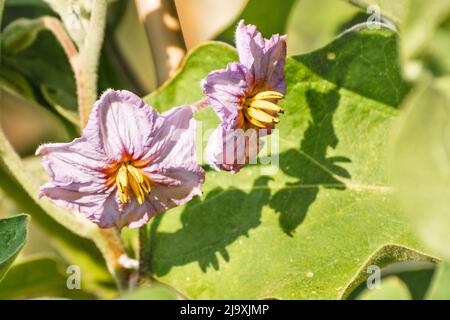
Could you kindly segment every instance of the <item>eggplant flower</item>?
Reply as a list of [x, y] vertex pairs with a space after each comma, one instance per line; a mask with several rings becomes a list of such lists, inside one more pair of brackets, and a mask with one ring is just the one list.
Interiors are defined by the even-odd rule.
[[79, 211], [89, 219], [103, 228], [128, 226], [132, 228], [140, 227], [156, 214], [185, 203], [201, 193], [200, 188], [204, 181], [204, 170], [196, 163], [194, 146], [195, 124], [192, 107], [188, 106], [175, 108], [161, 115], [131, 92], [107, 90], [96, 103], [81, 137], [69, 143], [46, 144], [39, 147], [35, 154], [43, 156], [43, 163], [52, 181], [41, 187], [40, 195], [48, 198], [56, 204], [66, 208]]
[[[209, 103], [215, 111], [222, 122], [210, 138], [206, 150], [207, 161], [216, 170], [222, 169], [234, 173], [238, 172], [244, 165], [250, 163], [257, 155], [261, 148], [260, 137], [270, 134], [275, 125], [279, 123], [278, 114], [285, 111], [276, 103], [284, 97], [286, 87], [284, 73], [284, 68], [286, 56], [286, 36], [274, 35], [269, 39], [265, 39], [256, 29], [254, 25], [246, 25], [241, 20], [237, 27], [236, 36], [236, 45], [240, 62], [232, 62], [224, 69], [211, 72], [202, 82], [202, 89]], [[238, 137], [244, 135], [244, 140]]]

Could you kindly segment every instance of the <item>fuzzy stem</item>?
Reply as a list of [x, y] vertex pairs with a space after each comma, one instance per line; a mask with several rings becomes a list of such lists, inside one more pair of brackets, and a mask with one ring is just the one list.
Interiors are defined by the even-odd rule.
[[97, 98], [97, 88], [98, 74], [97, 74], [101, 50], [103, 42], [106, 24], [107, 8], [107, 0], [94, 0], [88, 31], [84, 43], [79, 55], [77, 72], [76, 76], [77, 80], [77, 90], [81, 128], [82, 128], [86, 125], [92, 108]]
[[145, 225], [139, 228], [139, 274], [141, 278], [146, 278], [150, 276], [151, 264], [151, 247], [150, 234], [147, 225]]
[[194, 111], [197, 111], [208, 107], [209, 105], [208, 99], [206, 98], [204, 98], [200, 100], [193, 105], [194, 109]]
[[101, 251], [107, 264], [109, 270], [115, 280], [118, 287], [119, 291], [123, 291], [127, 289], [130, 272], [123, 267], [119, 262], [121, 256], [125, 253], [121, 239], [119, 233], [114, 229], [100, 229], [99, 232], [100, 236], [96, 237], [96, 244]]

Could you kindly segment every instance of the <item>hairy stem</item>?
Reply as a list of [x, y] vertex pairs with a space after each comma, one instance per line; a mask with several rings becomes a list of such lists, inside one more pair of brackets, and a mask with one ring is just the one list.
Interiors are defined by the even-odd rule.
[[186, 47], [182, 33], [180, 24], [175, 4], [173, 0], [135, 0], [136, 8], [141, 22], [144, 25], [152, 53], [156, 71], [158, 86], [174, 74], [183, 58], [186, 53]]
[[150, 234], [148, 230], [148, 226], [146, 225], [139, 228], [139, 274], [141, 278], [145, 278], [150, 276], [151, 266], [151, 247]]
[[79, 55], [77, 72], [76, 76], [77, 80], [77, 90], [79, 110], [81, 125], [81, 129], [86, 125], [92, 108], [97, 98], [98, 65], [105, 32], [107, 11], [107, 0], [94, 0], [89, 26], [89, 29]]

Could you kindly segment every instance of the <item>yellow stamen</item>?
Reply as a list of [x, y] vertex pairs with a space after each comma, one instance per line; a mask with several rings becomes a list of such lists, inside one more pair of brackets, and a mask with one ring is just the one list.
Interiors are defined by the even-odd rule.
[[128, 171], [134, 180], [138, 182], [138, 184], [144, 183], [143, 182], [144, 180], [141, 171], [132, 165], [127, 164], [129, 165], [126, 166]]
[[271, 102], [264, 100], [253, 100], [255, 101], [251, 101], [249, 105], [250, 107], [257, 108], [262, 110], [266, 110], [271, 112], [280, 113], [284, 113], [284, 110], [279, 106]]
[[262, 129], [266, 128], [266, 125], [253, 118], [249, 117], [246, 117], [249, 122], [255, 126], [259, 128], [263, 128]]
[[278, 92], [274, 91], [263, 91], [253, 96], [248, 98], [243, 105], [242, 109], [242, 113], [247, 121], [252, 125], [261, 128], [265, 128], [268, 126], [279, 123], [279, 120], [276, 115], [278, 113], [284, 113], [284, 110], [279, 106], [271, 101], [266, 100], [278, 100], [284, 97], [284, 95]]
[[120, 203], [125, 204], [129, 202], [129, 195], [134, 195], [139, 205], [143, 204], [145, 200], [145, 196], [150, 192], [151, 188], [149, 178], [144, 175], [141, 171], [133, 165], [123, 163], [117, 173], [116, 182], [118, 188]]
[[151, 188], [149, 179], [144, 175], [144, 181], [142, 185], [141, 184], [141, 189], [142, 187], [144, 191], [147, 195], [150, 192]]
[[128, 179], [127, 170], [126, 166], [121, 166], [116, 176], [116, 183], [118, 188], [120, 200], [120, 202], [124, 204], [128, 203], [129, 200], [128, 195]]
[[284, 95], [278, 92], [274, 91], [264, 91], [255, 95], [252, 99], [257, 100], [276, 99], [281, 99], [285, 96]]
[[276, 118], [272, 116], [267, 113], [256, 108], [250, 107], [246, 110], [246, 112], [249, 117], [249, 118], [253, 118], [259, 121], [260, 122], [269, 124], [274, 123], [275, 123]]
[[133, 193], [139, 205], [143, 204], [144, 200], [144, 195], [143, 191], [140, 187], [137, 181], [129, 174], [130, 180], [130, 186]]

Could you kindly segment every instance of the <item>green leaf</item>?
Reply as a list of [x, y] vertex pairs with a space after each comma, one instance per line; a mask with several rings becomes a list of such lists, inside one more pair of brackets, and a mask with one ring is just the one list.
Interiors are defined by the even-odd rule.
[[171, 289], [165, 286], [158, 284], [152, 284], [150, 285], [141, 287], [133, 291], [129, 292], [125, 294], [118, 299], [122, 300], [177, 300], [177, 294]]
[[33, 19], [45, 15], [54, 15], [54, 13], [51, 9], [46, 3], [41, 0], [6, 0], [5, 7], [5, 12], [3, 25], [7, 25], [17, 19], [22, 18], [28, 18]]
[[450, 79], [442, 79], [437, 82], [426, 79], [419, 83], [404, 105], [405, 110], [399, 123], [392, 149], [392, 169], [406, 215], [418, 232], [426, 245], [435, 252], [439, 257], [450, 258], [450, 249], [448, 245], [450, 238], [449, 232], [450, 228], [450, 146], [448, 137], [450, 136], [450, 97], [448, 90]]
[[24, 245], [27, 237], [27, 226], [29, 218], [28, 215], [19, 215], [9, 218], [0, 220], [0, 281], [4, 277], [9, 268], [17, 256]]
[[427, 299], [434, 300], [450, 300], [450, 264], [446, 261], [440, 262], [437, 270], [435, 274], [430, 288], [427, 294]]
[[[81, 283], [81, 289], [69, 289], [67, 285], [67, 280], [70, 274], [66, 273], [62, 265], [53, 258], [49, 257], [32, 257], [17, 263], [13, 266], [0, 284], [0, 300], [27, 299], [45, 296], [50, 297], [54, 297], [76, 299], [91, 299], [96, 297], [82, 290], [84, 286], [84, 282]], [[85, 275], [81, 272], [81, 281]]]
[[[32, 21], [40, 21], [21, 19], [20, 23], [14, 22], [7, 27], [6, 31], [6, 35], [11, 34], [10, 38], [14, 38], [14, 34], [19, 32], [17, 28], [21, 29], [24, 22], [36, 26], [29, 31], [30, 35], [21, 38], [31, 39], [36, 41], [26, 43], [26, 47], [21, 50], [5, 50], [1, 57], [3, 67], [21, 75], [27, 82], [33, 86], [38, 93], [33, 93], [32, 99], [42, 105], [47, 107], [52, 111], [62, 115], [66, 119], [75, 125], [78, 125], [77, 112], [77, 106], [76, 87], [75, 82], [71, 68], [66, 56], [60, 45], [51, 33]], [[9, 81], [5, 78], [7, 86]]]
[[411, 300], [411, 297], [409, 293], [408, 288], [402, 280], [394, 276], [392, 276], [382, 280], [381, 284], [379, 289], [373, 289], [371, 290], [367, 289], [358, 296], [358, 300]]
[[[297, 0], [285, 0], [281, 1], [271, 0], [249, 0], [237, 19], [232, 22], [217, 38], [220, 40], [230, 43], [234, 43], [234, 36], [237, 23], [242, 19], [244, 19], [246, 24], [253, 24], [258, 26], [258, 30], [266, 37], [276, 33], [283, 34], [286, 32], [286, 26], [291, 9], [297, 2]], [[270, 11], [270, 18], [266, 15]]]
[[150, 104], [161, 111], [167, 110], [174, 106], [193, 103], [202, 99], [203, 95], [200, 88], [200, 82], [211, 70], [223, 68], [229, 62], [238, 60], [237, 54], [233, 47], [220, 42], [208, 42], [195, 48], [188, 54], [179, 71], [174, 77], [166, 82], [156, 91], [144, 98], [146, 102]]
[[[279, 125], [279, 170], [270, 175], [262, 165], [248, 166], [237, 175], [208, 171], [202, 197], [156, 218], [152, 223], [153, 273], [159, 280], [170, 285], [189, 298], [230, 298], [333, 299], [344, 298], [368, 276], [367, 267], [373, 263], [381, 267], [394, 262], [409, 260], [434, 260], [424, 252], [397, 205], [386, 170], [387, 140], [398, 115], [398, 106], [409, 89], [401, 78], [397, 49], [397, 36], [389, 30], [361, 30], [345, 34], [323, 49], [309, 54], [288, 58], [286, 67], [287, 95], [281, 102], [286, 112]], [[231, 49], [212, 43], [197, 48], [188, 58], [183, 70], [160, 91], [148, 98], [162, 110], [170, 109], [176, 102], [191, 103], [201, 97], [198, 79], [219, 66], [223, 68], [232, 58]], [[203, 118], [203, 127], [211, 127], [209, 122], [218, 120]], [[204, 62], [191, 64], [191, 60]], [[210, 65], [212, 51], [214, 62]]]
[[26, 19], [18, 19], [13, 22], [6, 27], [3, 31], [2, 40], [2, 50], [6, 53], [15, 54], [23, 50], [31, 45], [36, 39], [37, 35], [44, 27], [43, 21], [40, 19]]
[[16, 71], [6, 66], [2, 66], [0, 70], [0, 86], [4, 89], [18, 96], [21, 96], [30, 100], [34, 100], [34, 94], [33, 89], [31, 85], [23, 75]]

